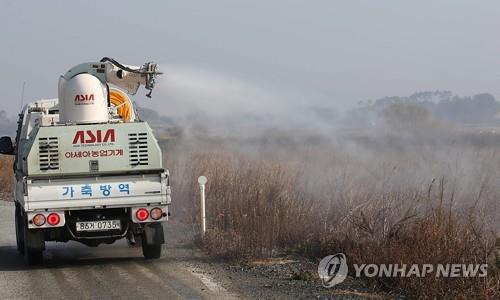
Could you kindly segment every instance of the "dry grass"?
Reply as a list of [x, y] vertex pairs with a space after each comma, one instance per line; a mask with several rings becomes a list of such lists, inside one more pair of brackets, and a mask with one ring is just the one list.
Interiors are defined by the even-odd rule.
[[[202, 244], [208, 252], [216, 256], [241, 258], [252, 257], [272, 257], [293, 253], [316, 259], [339, 252], [345, 253], [350, 264], [388, 263], [409, 264], [490, 263], [489, 277], [485, 278], [377, 278], [370, 281], [384, 289], [414, 297], [431, 298], [498, 298], [500, 294], [499, 274], [493, 264], [497, 228], [500, 223], [497, 205], [499, 180], [497, 168], [500, 164], [500, 152], [491, 147], [483, 148], [455, 144], [429, 145], [417, 143], [405, 148], [405, 143], [393, 146], [385, 145], [382, 152], [367, 151], [366, 145], [345, 143], [340, 146], [335, 143], [304, 146], [300, 144], [256, 147], [251, 150], [233, 143], [205, 142], [168, 148], [167, 162], [173, 173], [177, 210], [182, 210], [194, 224], [199, 224], [198, 188], [195, 179], [202, 174], [208, 176], [207, 195], [208, 233]], [[377, 141], [377, 147], [384, 142]]]
[[[6, 195], [13, 195], [14, 182], [13, 175], [13, 171], [12, 167], [13, 161], [13, 157], [11, 156], [0, 155], [0, 194]], [[1, 200], [5, 200], [7, 199], [3, 199]]]

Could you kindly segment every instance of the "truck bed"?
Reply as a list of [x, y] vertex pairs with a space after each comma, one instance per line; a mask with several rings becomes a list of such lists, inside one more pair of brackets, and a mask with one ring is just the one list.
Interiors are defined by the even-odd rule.
[[51, 179], [46, 178], [38, 179], [28, 179], [26, 182], [27, 195], [23, 196], [25, 210], [29, 211], [51, 209], [62, 209], [66, 210], [79, 209], [105, 208], [120, 207], [128, 207], [147, 204], [169, 204], [170, 200], [170, 191], [167, 185], [168, 177], [166, 173], [159, 174], [125, 175]]

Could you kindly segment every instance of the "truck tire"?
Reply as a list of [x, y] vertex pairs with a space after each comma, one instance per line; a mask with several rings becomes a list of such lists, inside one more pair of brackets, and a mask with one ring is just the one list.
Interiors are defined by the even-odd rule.
[[24, 249], [24, 255], [25, 263], [30, 266], [41, 264], [43, 261], [43, 251], [45, 248], [45, 244], [43, 232], [41, 230], [37, 230], [29, 229], [26, 217], [24, 217], [23, 231]]
[[21, 215], [21, 210], [18, 204], [16, 202], [15, 209], [15, 225], [16, 239], [17, 251], [22, 255], [24, 255], [24, 225], [23, 218]]

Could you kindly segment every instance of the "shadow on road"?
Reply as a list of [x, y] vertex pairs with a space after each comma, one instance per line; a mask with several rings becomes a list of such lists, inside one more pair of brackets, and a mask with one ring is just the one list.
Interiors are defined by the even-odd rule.
[[25, 266], [23, 257], [19, 254], [15, 246], [0, 246], [0, 271], [7, 271], [22, 270], [26, 268]]
[[19, 254], [15, 246], [0, 246], [0, 271], [16, 271], [32, 269], [57, 268], [105, 265], [116, 265], [133, 262], [144, 262], [145, 260], [141, 257], [134, 256], [128, 257], [121, 256], [119, 257], [90, 257], [86, 255], [79, 257], [79, 251], [74, 249], [69, 248], [62, 250], [67, 253], [62, 254], [60, 249], [50, 249], [45, 251], [44, 262], [38, 266], [28, 266], [25, 264], [23, 256]]
[[173, 248], [167, 247], [163, 250], [166, 256], [156, 260], [150, 261], [143, 258], [140, 248], [133, 248], [119, 244], [110, 245], [102, 245], [99, 247], [89, 247], [81, 245], [75, 242], [71, 242], [67, 244], [47, 244], [44, 254], [44, 262], [38, 266], [27, 266], [24, 261], [24, 257], [18, 253], [15, 245], [4, 246], [0, 246], [0, 271], [17, 271], [33, 269], [44, 269], [65, 268], [69, 267], [74, 268], [89, 266], [96, 266], [111, 265], [115, 266], [133, 263], [144, 264], [155, 261], [168, 262], [196, 261], [201, 262], [207, 262], [209, 259], [203, 256], [193, 255], [192, 249], [180, 250], [176, 244]]

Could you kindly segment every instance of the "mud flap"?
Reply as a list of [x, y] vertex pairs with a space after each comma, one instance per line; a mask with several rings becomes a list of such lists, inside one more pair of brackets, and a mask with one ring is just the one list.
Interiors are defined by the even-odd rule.
[[143, 238], [142, 242], [147, 244], [145, 245], [153, 245], [164, 244], [165, 242], [163, 228], [161, 223], [153, 223], [151, 224], [146, 224], [144, 228], [143, 234]]

